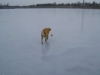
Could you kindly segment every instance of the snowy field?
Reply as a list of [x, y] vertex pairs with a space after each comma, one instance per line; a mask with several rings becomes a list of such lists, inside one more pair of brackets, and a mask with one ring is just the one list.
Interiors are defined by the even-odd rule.
[[[0, 10], [0, 75], [100, 75], [100, 10], [88, 9], [38, 9], [3, 9], [5, 10]], [[41, 44], [41, 39], [40, 35], [43, 28], [46, 28], [44, 27], [49, 27], [52, 29], [50, 33], [51, 34], [53, 34], [53, 37], [49, 36], [49, 38], [48, 43]]]

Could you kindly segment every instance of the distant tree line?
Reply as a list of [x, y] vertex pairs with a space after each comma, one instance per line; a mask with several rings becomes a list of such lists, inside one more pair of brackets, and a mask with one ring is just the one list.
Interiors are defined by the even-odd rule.
[[52, 3], [36, 4], [37, 5], [32, 4], [34, 5], [22, 6], [16, 5], [18, 6], [12, 6], [8, 4], [10, 3], [8, 3], [5, 5], [4, 6], [1, 2], [0, 5], [0, 9], [9, 9], [22, 8], [96, 8], [100, 9], [100, 2], [98, 3], [97, 4], [94, 0], [92, 3], [87, 2], [81, 3], [83, 2], [71, 3], [61, 3], [57, 4], [56, 2]]

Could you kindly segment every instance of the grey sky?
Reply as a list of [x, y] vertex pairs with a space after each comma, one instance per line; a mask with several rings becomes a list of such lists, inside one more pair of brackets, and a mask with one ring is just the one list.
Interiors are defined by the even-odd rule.
[[[45, 3], [54, 3], [52, 2], [61, 3], [67, 3], [78, 2], [78, 1], [82, 2], [83, 0], [0, 0], [0, 3], [5, 4], [9, 3], [11, 5], [28, 5], [32, 4]], [[87, 2], [93, 2], [94, 1], [99, 3], [100, 1], [100, 0], [85, 0]]]

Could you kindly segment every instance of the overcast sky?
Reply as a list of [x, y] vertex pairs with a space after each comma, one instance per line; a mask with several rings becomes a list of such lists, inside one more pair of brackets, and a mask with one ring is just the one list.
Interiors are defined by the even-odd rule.
[[[78, 2], [78, 1], [82, 2], [83, 0], [0, 0], [0, 3], [5, 4], [9, 3], [11, 5], [28, 5], [42, 3], [52, 3], [54, 2], [59, 3], [69, 3]], [[100, 0], [85, 0], [87, 2], [93, 2], [94, 1], [99, 3], [100, 1]]]

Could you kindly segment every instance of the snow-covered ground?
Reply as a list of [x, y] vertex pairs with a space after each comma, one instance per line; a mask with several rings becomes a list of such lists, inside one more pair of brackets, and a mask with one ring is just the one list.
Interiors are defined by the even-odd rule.
[[[5, 10], [0, 10], [0, 75], [100, 75], [100, 10], [88, 9], [38, 9], [3, 9]], [[43, 28], [46, 28], [44, 27], [49, 27], [52, 29], [50, 33], [51, 34], [53, 34], [53, 37], [49, 36], [49, 38], [48, 43], [41, 44], [41, 39], [40, 35]]]

